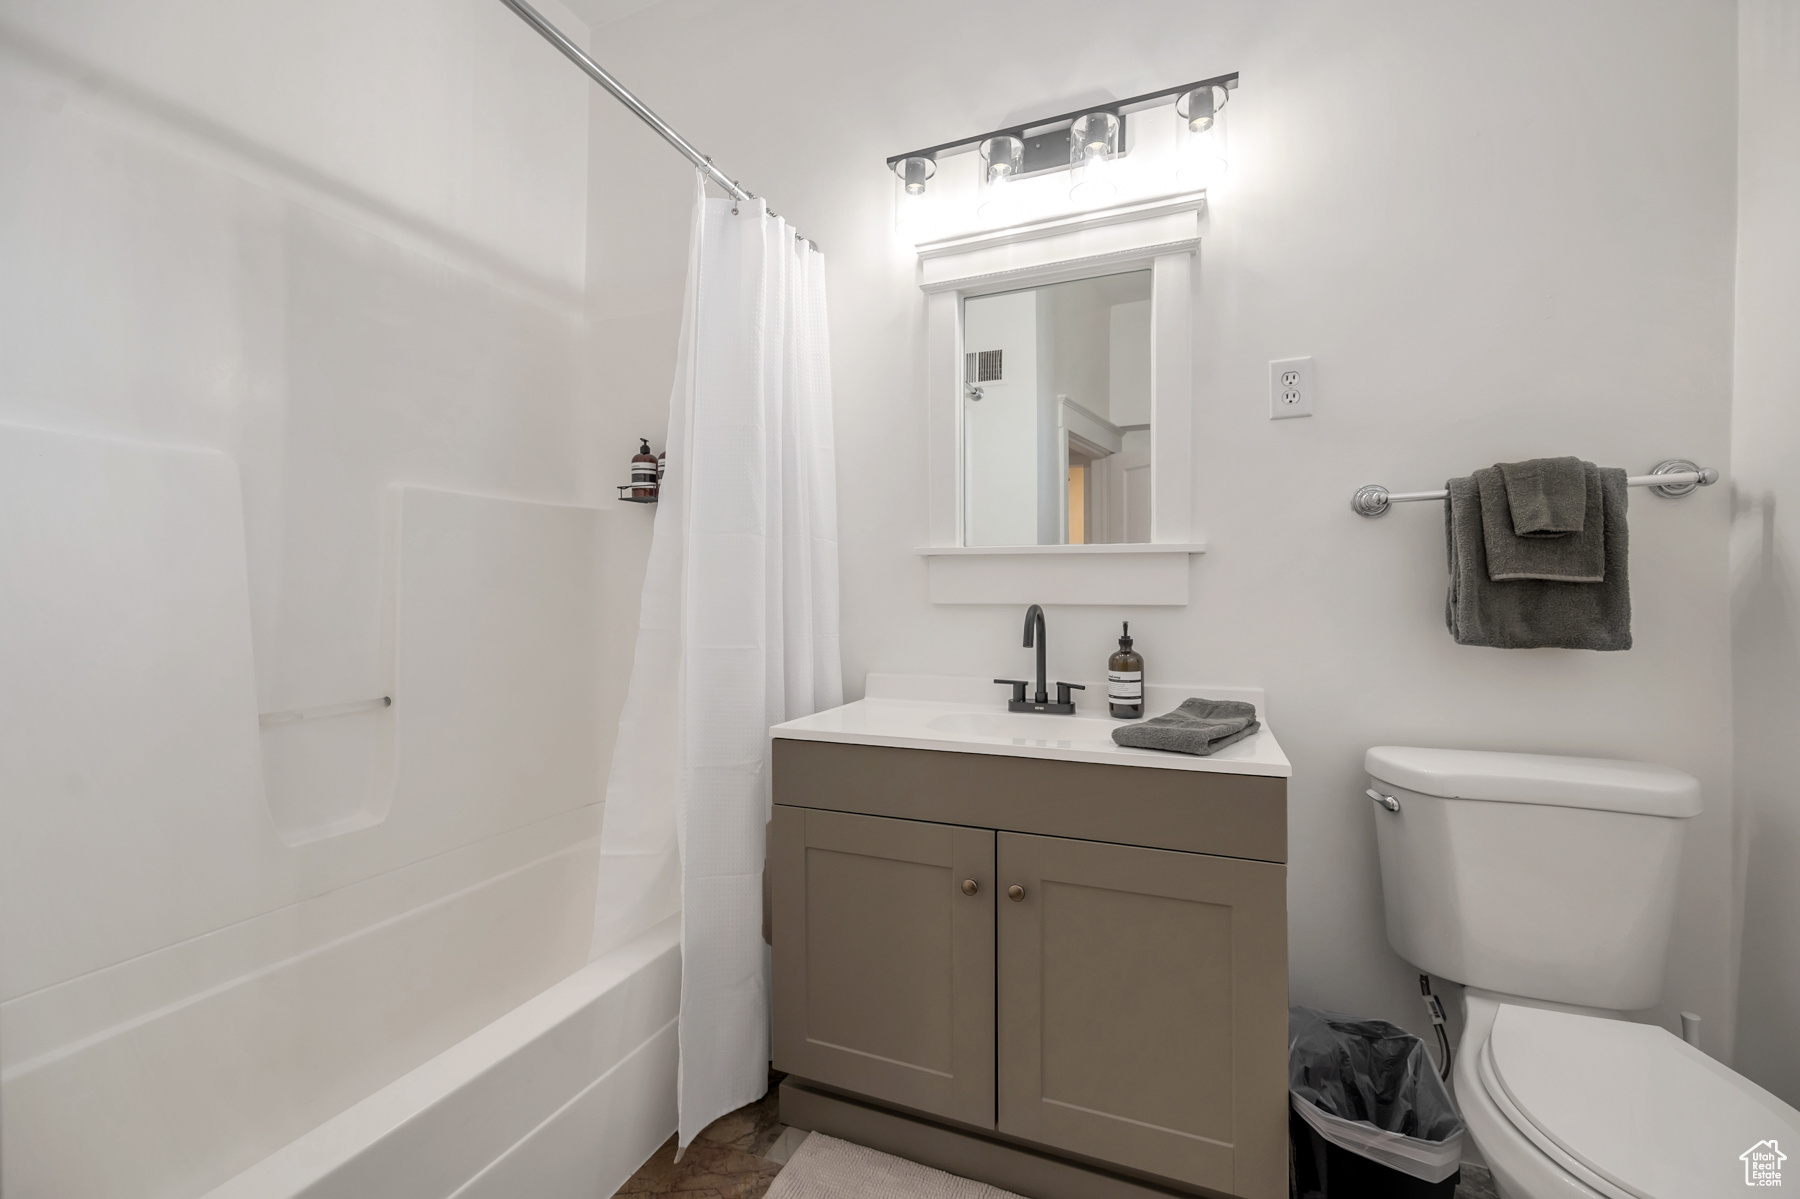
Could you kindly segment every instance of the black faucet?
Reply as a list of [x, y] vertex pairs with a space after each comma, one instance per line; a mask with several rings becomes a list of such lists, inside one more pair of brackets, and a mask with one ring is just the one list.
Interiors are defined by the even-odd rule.
[[994, 683], [1012, 686], [1013, 690], [1008, 711], [1053, 714], [1075, 714], [1072, 690], [1085, 690], [1085, 686], [1058, 681], [1056, 702], [1051, 702], [1048, 694], [1046, 667], [1047, 636], [1044, 614], [1040, 605], [1032, 604], [1025, 615], [1023, 646], [1036, 649], [1035, 693], [1028, 701], [1025, 691], [1030, 684], [1024, 680], [996, 679]]
[[1046, 661], [1047, 639], [1044, 615], [1040, 605], [1032, 604], [1025, 614], [1023, 637], [1023, 647], [1036, 649], [1036, 686], [1033, 698], [1037, 704], [1048, 703], [1046, 676]]

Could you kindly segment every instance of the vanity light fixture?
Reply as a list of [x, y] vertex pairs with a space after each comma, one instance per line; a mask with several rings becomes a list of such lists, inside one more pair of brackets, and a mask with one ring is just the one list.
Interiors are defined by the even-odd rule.
[[997, 223], [1007, 223], [1017, 217], [1016, 191], [1017, 185], [1012, 182], [1023, 170], [1025, 144], [1018, 136], [1001, 134], [983, 140], [977, 150], [983, 164], [984, 197], [977, 210], [981, 219]]
[[1009, 134], [1000, 134], [986, 139], [980, 144], [979, 155], [985, 166], [984, 181], [990, 185], [1002, 185], [1023, 172], [1024, 144], [1019, 137]]
[[1203, 133], [1213, 128], [1217, 114], [1227, 103], [1229, 93], [1226, 88], [1215, 85], [1197, 87], [1184, 94], [1176, 104], [1177, 115], [1185, 122], [1191, 133]]
[[[1070, 112], [1040, 118], [892, 156], [886, 161], [899, 180], [896, 225], [905, 230], [926, 219], [924, 196], [942, 155], [978, 150], [979, 166], [970, 179], [956, 169], [949, 181], [949, 194], [966, 196], [969, 183], [979, 190], [978, 215], [988, 224], [1020, 218], [1019, 204], [1042, 204], [1048, 194], [1043, 186], [1028, 185], [1022, 198], [1013, 193], [1018, 181], [1062, 171], [1071, 172], [1070, 198], [1080, 207], [1091, 208], [1111, 202], [1121, 186], [1112, 167], [1130, 152], [1127, 124], [1134, 114], [1147, 109], [1177, 107], [1183, 126], [1181, 146], [1190, 148], [1196, 139], [1217, 133], [1217, 115], [1240, 77], [1233, 72]], [[1217, 178], [1217, 146], [1195, 154], [1192, 162], [1205, 165], [1202, 177]], [[1166, 140], [1159, 135], [1150, 139], [1159, 157]], [[1141, 183], [1150, 177], [1139, 170], [1130, 174]], [[1192, 172], [1182, 171], [1179, 176], [1184, 182]]]
[[1112, 174], [1112, 162], [1118, 156], [1122, 123], [1119, 115], [1106, 111], [1094, 111], [1076, 117], [1070, 128], [1069, 153], [1073, 179], [1070, 195], [1072, 200], [1085, 206], [1097, 205], [1113, 198], [1117, 190]]
[[889, 161], [890, 165], [897, 175], [903, 180], [905, 192], [911, 196], [922, 195], [926, 188], [926, 183], [936, 172], [935, 158], [930, 155], [912, 155]]
[[1206, 85], [1185, 93], [1176, 104], [1176, 113], [1186, 127], [1177, 136], [1181, 144], [1176, 179], [1182, 186], [1213, 188], [1223, 179], [1228, 167], [1225, 145], [1225, 125], [1223, 110], [1230, 94], [1225, 88]]

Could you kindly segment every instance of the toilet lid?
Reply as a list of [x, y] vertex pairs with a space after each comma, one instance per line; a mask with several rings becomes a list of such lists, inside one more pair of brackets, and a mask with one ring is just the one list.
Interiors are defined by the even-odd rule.
[[1483, 1054], [1492, 1071], [1481, 1070], [1484, 1082], [1508, 1118], [1547, 1153], [1604, 1192], [1643, 1199], [1677, 1199], [1744, 1194], [1748, 1152], [1789, 1152], [1796, 1168], [1781, 1171], [1800, 1183], [1800, 1113], [1658, 1026], [1502, 1004]]

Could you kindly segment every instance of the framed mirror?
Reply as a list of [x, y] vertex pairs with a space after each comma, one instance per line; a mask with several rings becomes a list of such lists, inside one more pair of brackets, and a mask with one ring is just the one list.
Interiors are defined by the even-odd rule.
[[1191, 557], [1204, 551], [1194, 511], [1193, 310], [1203, 200], [1187, 197], [1055, 219], [918, 246], [918, 283], [925, 300], [928, 530], [924, 546], [933, 603], [1186, 604]]
[[1151, 540], [1152, 485], [1151, 430], [1151, 270], [1136, 269], [969, 297], [963, 303], [962, 470], [963, 544], [970, 547], [1147, 543]]

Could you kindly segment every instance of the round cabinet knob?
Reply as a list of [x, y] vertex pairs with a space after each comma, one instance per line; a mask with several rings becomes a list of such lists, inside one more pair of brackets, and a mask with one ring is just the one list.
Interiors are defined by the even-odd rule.
[[1019, 885], [1015, 884], [1010, 886], [1007, 891], [1008, 897], [1014, 901], [1022, 901], [1025, 895], [1025, 889]]
[[961, 884], [961, 890], [966, 895], [973, 896], [979, 891], [979, 885], [976, 880], [970, 879], [965, 879]]

